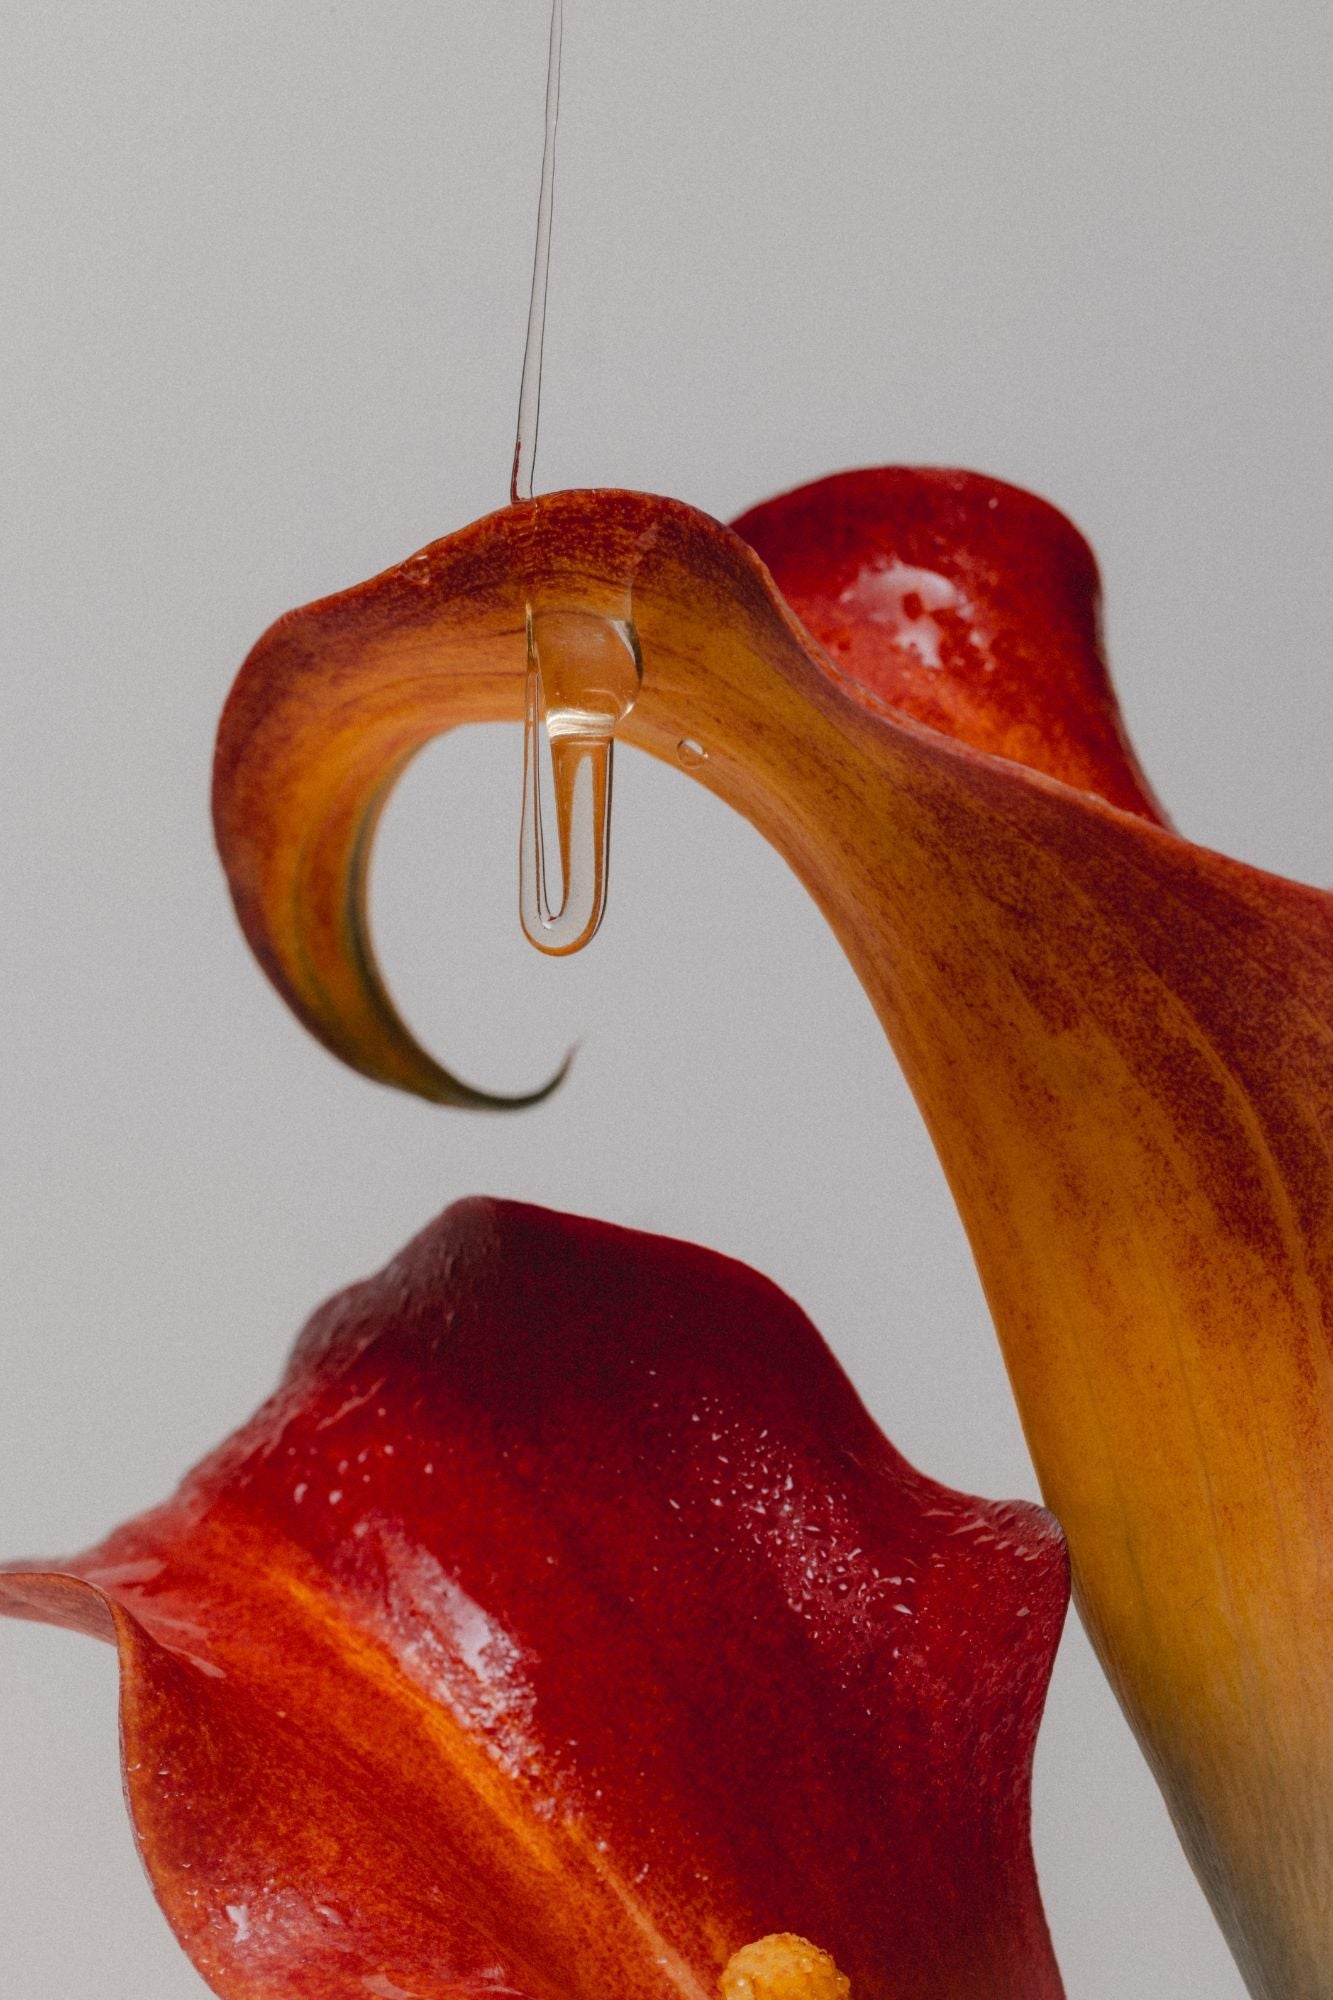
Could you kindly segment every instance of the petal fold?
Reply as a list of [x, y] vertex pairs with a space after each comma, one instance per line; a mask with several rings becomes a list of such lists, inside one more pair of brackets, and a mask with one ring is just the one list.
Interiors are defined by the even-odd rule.
[[833, 476], [752, 509], [732, 525], [765, 563], [788, 606], [824, 650], [830, 669], [852, 689], [976, 748], [1025, 765], [1149, 818], [1162, 819], [1124, 731], [1101, 651], [1098, 574], [1091, 549], [1068, 520], [1045, 502], [1022, 490], [972, 474], [922, 468], [878, 468]]
[[1032, 1746], [1068, 1592], [1062, 1540], [1040, 1509], [980, 1502], [924, 1479], [885, 1442], [808, 1320], [754, 1272], [694, 1248], [506, 1204], [473, 1201], [450, 1210], [375, 1278], [332, 1301], [308, 1325], [277, 1396], [161, 1507], [67, 1565], [0, 1574], [0, 1610], [98, 1629], [120, 1645], [126, 1785], [140, 1845], [163, 1907], [198, 1968], [224, 2000], [511, 1994], [542, 2000], [706, 1999], [733, 1953], [761, 1936], [791, 1930], [828, 1950], [866, 2000], [1058, 2000], [1061, 1990], [1038, 1900], [1027, 1833]]
[[1333, 901], [1195, 847], [1165, 829], [1124, 740], [1097, 647], [1096, 573], [1082, 539], [1043, 504], [971, 474], [850, 474], [756, 510], [736, 534], [674, 502], [612, 492], [557, 495], [475, 525], [386, 576], [283, 622], [251, 655], [223, 721], [218, 760], [218, 836], [246, 933], [280, 989], [327, 1043], [372, 1076], [441, 1094], [375, 981], [364, 925], [364, 855], [384, 788], [419, 739], [458, 722], [520, 713], [523, 604], [534, 587], [595, 604], [632, 593], [645, 685], [624, 734], [668, 761], [687, 737], [708, 753], [688, 771], [748, 817], [792, 865], [831, 922], [890, 1037], [929, 1124], [973, 1243], [1048, 1504], [1068, 1532], [1080, 1604], [1109, 1675], [1157, 1773], [1184, 1841], [1255, 1994], [1313, 2000], [1333, 1990], [1332, 1799], [1333, 1297]]

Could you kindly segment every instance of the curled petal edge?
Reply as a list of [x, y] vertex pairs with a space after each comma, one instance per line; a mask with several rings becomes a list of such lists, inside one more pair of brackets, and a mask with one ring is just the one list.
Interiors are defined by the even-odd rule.
[[[632, 591], [646, 674], [626, 738], [669, 762], [683, 736], [708, 750], [693, 776], [745, 815], [785, 857], [823, 910], [872, 1001], [915, 1092], [969, 1231], [1047, 1503], [1066, 1527], [1082, 1613], [1253, 1993], [1313, 2000], [1333, 1989], [1326, 1893], [1333, 1862], [1333, 1741], [1328, 1686], [1333, 1630], [1333, 900], [1228, 860], [1174, 836], [1096, 718], [1099, 667], [1052, 674], [1093, 728], [983, 695], [991, 612], [1037, 635], [992, 659], [1040, 682], [1066, 628], [1095, 656], [1095, 573], [1076, 535], [1031, 512], [987, 600], [984, 562], [964, 561], [966, 607], [929, 596], [894, 564], [960, 586], [945, 560], [902, 553], [920, 491], [886, 489], [869, 561], [844, 578], [845, 543], [823, 532], [830, 510], [791, 496], [747, 523], [829, 647], [812, 637], [741, 537], [674, 503], [621, 494], [569, 494], [475, 525], [371, 584], [282, 622], [252, 656], [222, 722], [217, 830], [243, 924], [275, 982], [324, 1040], [372, 1076], [430, 1092], [420, 1053], [368, 1005], [346, 930], [349, 828], [383, 776], [419, 737], [458, 722], [516, 715], [521, 682], [519, 603], [531, 583], [595, 602]], [[991, 518], [1041, 505], [978, 482]], [[968, 688], [969, 647], [983, 672]]]
[[[678, 767], [681, 740], [705, 744], [708, 758], [689, 773], [754, 819], [781, 848], [782, 814], [729, 755], [736, 730], [752, 727], [787, 743], [805, 705], [821, 692], [834, 727], [842, 693], [848, 714], [877, 712], [1088, 786], [1133, 811], [1158, 811], [1126, 742], [1098, 647], [1096, 564], [1081, 537], [1053, 508], [1002, 482], [962, 473], [894, 469], [840, 476], [754, 510], [731, 530], [679, 502], [614, 490], [561, 493], [481, 519], [367, 583], [284, 616], [258, 641], [237, 678], [220, 722], [213, 775], [216, 839], [242, 929], [263, 969], [296, 1015], [333, 1053], [368, 1077], [460, 1109], [520, 1109], [538, 1103], [562, 1083], [573, 1055], [541, 1089], [509, 1097], [468, 1086], [421, 1048], [398, 1015], [375, 956], [369, 917], [369, 869], [379, 817], [407, 763], [428, 742], [466, 723], [522, 720], [528, 608], [533, 601], [633, 620], [645, 655], [645, 685], [620, 737]], [[822, 583], [801, 558], [815, 523], [830, 549]], [[701, 597], [720, 614], [713, 628], [699, 616]]]

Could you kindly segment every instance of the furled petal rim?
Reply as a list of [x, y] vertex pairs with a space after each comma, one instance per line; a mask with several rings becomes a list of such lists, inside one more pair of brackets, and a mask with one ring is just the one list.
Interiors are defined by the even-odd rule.
[[[1329, 897], [1195, 848], [1162, 826], [1123, 745], [1096, 649], [1095, 572], [1082, 540], [1039, 501], [970, 475], [887, 473], [824, 482], [746, 517], [771, 573], [736, 534], [676, 503], [620, 493], [563, 494], [474, 525], [365, 586], [283, 620], [255, 648], [222, 718], [215, 799], [219, 842], [246, 935], [289, 1003], [327, 1044], [370, 1076], [447, 1099], [455, 1087], [402, 1033], [375, 973], [363, 919], [367, 843], [389, 783], [422, 740], [456, 724], [518, 713], [523, 605], [535, 595], [618, 612], [630, 596], [645, 658], [645, 688], [624, 734], [668, 762], [687, 736], [709, 753], [690, 774], [744, 813], [786, 857], [824, 911], [869, 994], [921, 1104], [974, 1245], [1046, 1497], [1067, 1528], [1083, 1614], [1254, 1993], [1307, 2000], [1333, 1989], [1327, 1883], [1333, 1871], [1333, 1744], [1326, 1663], [1333, 1653], [1330, 1323], [1333, 911]], [[987, 699], [987, 670], [996, 688], [1051, 685], [1024, 730], [1023, 700]], [[940, 701], [923, 694], [921, 639], [939, 644]], [[927, 595], [900, 587], [903, 568], [936, 578]]]
[[[751, 512], [731, 531], [678, 501], [613, 491], [560, 493], [487, 517], [356, 588], [286, 615], [261, 638], [236, 679], [219, 726], [213, 786], [215, 834], [240, 923], [256, 957], [291, 1008], [331, 1051], [370, 1077], [461, 1108], [520, 1109], [538, 1102], [564, 1078], [565, 1067], [538, 1089], [506, 1097], [465, 1084], [419, 1047], [394, 1008], [371, 943], [367, 886], [378, 819], [407, 763], [426, 742], [466, 722], [522, 719], [527, 608], [570, 603], [635, 621], [648, 658], [646, 686], [620, 736], [681, 768], [680, 743], [702, 744], [707, 758], [682, 767], [752, 818], [767, 806], [761, 829], [785, 853], [783, 818], [729, 756], [726, 724], [718, 735], [688, 668], [680, 679], [652, 616], [671, 587], [747, 612], [756, 624], [738, 666], [754, 675], [755, 716], [743, 704], [726, 722], [764, 732], [768, 673], [777, 665], [798, 704], [837, 692], [844, 718], [873, 712], [889, 723], [924, 722], [955, 745], [1001, 754], [1153, 817], [1160, 814], [1126, 740], [1098, 648], [1096, 567], [1085, 542], [1053, 508], [1016, 488], [966, 473], [892, 470], [834, 478]], [[887, 481], [896, 512], [905, 500], [923, 515], [925, 555], [941, 571], [965, 554], [981, 518], [996, 549], [962, 581], [992, 604], [1010, 644], [1004, 681], [1036, 696], [1002, 714], [992, 685], [968, 690], [966, 674], [940, 674], [924, 700], [920, 674], [881, 673], [838, 658], [840, 637], [877, 639], [877, 619], [852, 601], [833, 632], [798, 622], [755, 553], [791, 555], [791, 513], [796, 509], [798, 551], [835, 518], [869, 511], [872, 532]], [[929, 622], [966, 632], [968, 596], [959, 590], [962, 614], [938, 613]], [[956, 698], [942, 708], [938, 696], [953, 681]], [[1038, 611], [1035, 650], [1024, 628]], [[691, 625], [696, 652], [711, 635]]]

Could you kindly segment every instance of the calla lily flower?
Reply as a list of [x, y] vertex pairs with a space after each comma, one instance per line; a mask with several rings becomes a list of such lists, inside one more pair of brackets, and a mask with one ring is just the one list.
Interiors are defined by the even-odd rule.
[[1068, 1595], [1063, 1540], [1040, 1508], [975, 1501], [920, 1476], [883, 1439], [811, 1323], [768, 1282], [713, 1252], [517, 1206], [478, 1200], [453, 1207], [376, 1277], [332, 1300], [307, 1324], [277, 1395], [163, 1505], [76, 1559], [0, 1573], [0, 1610], [111, 1638], [120, 1650], [126, 1788], [138, 1840], [162, 1907], [201, 1974], [224, 2000], [447, 2000], [491, 1994], [535, 2000], [702, 2000], [728, 1965], [727, 2000], [884, 2000], [1060, 2000], [1027, 1834], [1032, 1746]]
[[1076, 530], [1032, 496], [966, 473], [883, 471], [837, 477], [760, 508], [729, 529], [675, 502], [621, 492], [560, 493], [475, 523], [366, 585], [286, 617], [260, 641], [236, 684], [219, 732], [215, 801], [219, 843], [245, 934], [284, 998], [325, 1043], [368, 1075], [442, 1100], [479, 1101], [414, 1044], [394, 1014], [369, 945], [364, 897], [369, 844], [387, 789], [419, 744], [453, 725], [521, 714], [525, 609], [537, 601], [634, 619], [644, 687], [620, 733], [670, 763], [683, 739], [699, 747], [686, 772], [745, 814], [786, 858], [825, 913], [882, 1020], [928, 1122], [974, 1247], [1047, 1503], [1066, 1527], [1082, 1614], [1253, 1993], [1307, 2000], [1333, 1992], [1333, 1588], [1333, 1371], [1328, 1344], [1333, 1292], [1333, 901], [1191, 845], [1167, 828], [1126, 744], [1098, 646], [1096, 565]]

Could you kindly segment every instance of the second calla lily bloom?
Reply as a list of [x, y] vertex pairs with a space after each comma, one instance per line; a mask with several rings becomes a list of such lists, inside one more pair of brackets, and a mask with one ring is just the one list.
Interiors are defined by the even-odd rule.
[[224, 2000], [714, 2000], [720, 1972], [741, 1951], [729, 1998], [764, 1994], [763, 1969], [775, 1956], [790, 1999], [919, 2000], [1061, 2000], [1028, 1845], [1032, 1745], [1068, 1595], [1060, 1532], [1039, 1508], [978, 1502], [917, 1474], [883, 1439], [808, 1319], [756, 1273], [692, 1246], [483, 1200], [451, 1209], [374, 1279], [337, 1297], [310, 1321], [276, 1397], [164, 1505], [73, 1561], [0, 1572], [0, 1610], [114, 1638], [120, 1651], [126, 1786], [141, 1849], [162, 1905], [198, 1969]]
[[401, 1029], [373, 964], [363, 910], [368, 846], [387, 787], [420, 742], [454, 724], [521, 713], [525, 609], [536, 602], [634, 618], [644, 683], [623, 735], [669, 761], [684, 738], [702, 748], [689, 772], [754, 821], [815, 895], [863, 982], [915, 1089], [968, 1228], [1047, 1498], [1067, 1530], [1083, 1614], [1254, 1994], [1321, 2000], [1333, 1989], [1333, 1590], [1333, 1170], [1333, 901], [1193, 847], [1164, 826], [1123, 738], [1098, 648], [1095, 564], [1069, 523], [1029, 495], [968, 474], [881, 472], [836, 478], [758, 510], [731, 531], [674, 502], [616, 493], [557, 494], [474, 525], [367, 585], [282, 620], [259, 644], [235, 688], [220, 730], [215, 799], [219, 843], [246, 936], [292, 1006], [327, 1044], [368, 1074], [437, 1098], [467, 1096]]

